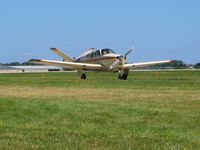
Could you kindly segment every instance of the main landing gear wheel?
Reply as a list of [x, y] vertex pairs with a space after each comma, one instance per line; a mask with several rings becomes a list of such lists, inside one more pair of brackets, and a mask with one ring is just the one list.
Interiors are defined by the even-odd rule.
[[122, 77], [123, 80], [127, 80], [128, 74], [123, 74]]
[[127, 80], [128, 74], [121, 74], [123, 75], [119, 74], [118, 79], [121, 80]]
[[126, 69], [119, 71], [119, 74], [118, 79], [123, 80], [127, 80], [129, 71], [128, 69]]
[[80, 78], [81, 79], [85, 80], [86, 78], [86, 74], [82, 74]]

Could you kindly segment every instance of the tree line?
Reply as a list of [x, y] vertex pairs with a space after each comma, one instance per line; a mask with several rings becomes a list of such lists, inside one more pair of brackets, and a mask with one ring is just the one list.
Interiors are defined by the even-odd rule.
[[163, 64], [154, 66], [152, 67], [165, 68], [171, 68], [180, 69], [193, 68], [200, 69], [200, 63], [196, 63], [195, 65], [189, 64], [184, 63], [182, 60], [173, 60], [172, 62], [168, 64]]
[[5, 66], [39, 66], [36, 64], [32, 64], [28, 62], [21, 62], [23, 63], [17, 62], [11, 62], [9, 63], [0, 63], [0, 65]]
[[[166, 64], [157, 65], [150, 67], [147, 68], [152, 69], [167, 68], [171, 68], [180, 69], [191, 68], [191, 67], [193, 68], [200, 69], [200, 63], [196, 63], [195, 65], [189, 65], [180, 60], [173, 60], [175, 61], [170, 62], [172, 63]], [[9, 63], [4, 63], [6, 64], [0, 63], [0, 65], [5, 66], [31, 66], [36, 65], [38, 64], [33, 64], [26, 62], [21, 63], [19, 62], [13, 62]]]

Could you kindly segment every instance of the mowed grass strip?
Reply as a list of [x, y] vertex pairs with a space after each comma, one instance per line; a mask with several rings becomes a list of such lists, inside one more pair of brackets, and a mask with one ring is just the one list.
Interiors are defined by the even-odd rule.
[[[178, 77], [179, 73], [170, 72], [162, 73], [158, 72], [159, 76], [158, 78], [155, 73], [150, 74], [150, 79], [147, 79], [146, 72], [141, 72], [133, 75], [128, 82], [113, 80], [113, 74], [93, 74], [88, 81], [70, 80], [71, 84], [58, 85], [62, 81], [69, 81], [61, 74], [45, 74], [46, 78], [40, 80], [44, 84], [34, 83], [35, 78], [41, 78], [40, 74], [22, 74], [16, 75], [0, 76], [0, 92], [0, 149], [185, 149], [198, 149], [200, 146], [200, 95], [198, 87], [199, 81], [198, 72], [182, 72], [180, 76], [182, 83]], [[93, 84], [98, 82], [99, 77], [101, 79], [100, 84], [95, 89]], [[165, 86], [161, 81], [172, 81]], [[121, 84], [116, 87], [117, 84], [109, 85], [115, 81]], [[71, 80], [74, 78], [71, 74], [67, 74]], [[7, 78], [8, 85], [2, 78]], [[25, 81], [20, 81], [18, 77], [22, 79], [22, 75]], [[50, 84], [45, 80], [49, 79]], [[81, 86], [76, 83], [81, 82]]]
[[150, 101], [154, 100], [155, 101], [171, 102], [170, 101], [176, 102], [176, 100], [177, 100], [181, 101], [190, 99], [192, 100], [196, 100], [198, 101], [200, 97], [200, 93], [199, 90], [191, 90], [179, 89], [181, 90], [174, 89], [170, 89], [166, 90], [160, 89], [155, 90], [145, 89], [109, 89], [99, 88], [95, 89], [91, 88], [78, 88], [80, 87], [75, 88], [49, 87], [42, 88], [40, 87], [17, 86], [13, 87], [9, 86], [0, 86], [0, 96], [8, 97], [27, 98], [33, 97], [42, 99], [40, 98], [46, 99], [54, 97], [55, 99], [58, 98], [65, 98], [66, 96], [66, 100], [76, 99], [80, 101], [81, 100], [86, 101], [84, 100], [91, 101], [98, 101], [107, 102], [112, 101], [116, 102], [117, 101], [121, 102]]
[[95, 88], [95, 89], [99, 88], [110, 89], [108, 88], [123, 89], [162, 89], [189, 89], [200, 90], [200, 71], [161, 71], [155, 71], [151, 72], [130, 72], [128, 81], [122, 81], [117, 79], [117, 74], [111, 73], [94, 73], [90, 72], [86, 75], [88, 77], [86, 81], [80, 80], [75, 72], [59, 73], [34, 73], [12, 74], [0, 74], [0, 86], [20, 86], [43, 87], [61, 87], [70, 88], [68, 87], [77, 88]]

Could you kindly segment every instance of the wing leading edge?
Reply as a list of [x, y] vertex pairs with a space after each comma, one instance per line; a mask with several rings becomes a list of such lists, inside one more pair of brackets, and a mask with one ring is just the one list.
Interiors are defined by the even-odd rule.
[[151, 66], [155, 65], [164, 64], [170, 63], [173, 61], [169, 60], [164, 60], [162, 61], [156, 61], [148, 62], [138, 63], [128, 64], [124, 64], [123, 68], [131, 69], [140, 68]]
[[48, 65], [61, 67], [73, 69], [80, 69], [95, 70], [99, 70], [103, 68], [103, 66], [99, 64], [93, 64], [85, 63], [69, 62], [56, 61], [50, 60], [42, 60], [36, 59], [32, 59], [28, 61], [28, 62], [36, 64], [39, 64]]

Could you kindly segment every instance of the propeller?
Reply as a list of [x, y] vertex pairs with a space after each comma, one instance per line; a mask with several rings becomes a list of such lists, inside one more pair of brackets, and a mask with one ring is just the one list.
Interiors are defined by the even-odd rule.
[[124, 56], [126, 57], [133, 51], [134, 47], [128, 50], [128, 51]]
[[115, 62], [111, 65], [109, 69], [112, 70], [116, 68], [116, 67], [120, 65], [120, 62], [122, 66], [125, 62], [126, 61], [126, 57], [133, 51], [134, 47], [130, 49], [123, 55], [117, 56]]

